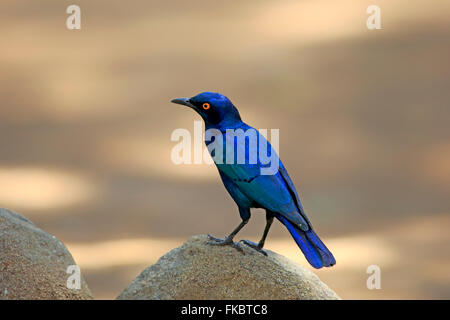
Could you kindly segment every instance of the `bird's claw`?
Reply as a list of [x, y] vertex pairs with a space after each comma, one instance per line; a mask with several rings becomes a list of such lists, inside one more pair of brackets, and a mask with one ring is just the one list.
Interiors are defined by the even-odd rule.
[[261, 248], [263, 247], [249, 240], [241, 240], [238, 242], [241, 242], [257, 251], [258, 252], [266, 256], [268, 256], [266, 251]]
[[208, 234], [207, 236], [210, 241], [209, 244], [212, 240], [213, 241], [216, 243], [223, 243], [227, 241], [229, 239], [227, 238], [223, 239], [221, 238], [217, 238], [212, 236]]
[[232, 238], [227, 237], [224, 239], [214, 237], [210, 235], [208, 235], [208, 239], [211, 240], [206, 243], [210, 245], [215, 245], [222, 246], [229, 245], [231, 246], [243, 254], [245, 254], [242, 248], [236, 243], [232, 240]]

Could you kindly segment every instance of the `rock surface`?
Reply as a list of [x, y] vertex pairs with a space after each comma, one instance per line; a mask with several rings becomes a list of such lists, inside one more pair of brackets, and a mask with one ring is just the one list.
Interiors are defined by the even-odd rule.
[[159, 259], [157, 263], [147, 268], [116, 298], [119, 299], [265, 299], [339, 299], [339, 297], [313, 273], [282, 256], [267, 250], [268, 258], [241, 243], [240, 247], [244, 250], [244, 255], [229, 246], [212, 246], [207, 244], [207, 236], [200, 235], [192, 237], [180, 247], [174, 249]]
[[66, 273], [68, 267], [76, 264], [64, 244], [53, 236], [36, 227], [31, 221], [16, 213], [0, 208], [0, 300], [9, 299], [92, 299], [91, 293], [81, 276], [81, 289], [69, 289], [66, 282], [73, 273]]

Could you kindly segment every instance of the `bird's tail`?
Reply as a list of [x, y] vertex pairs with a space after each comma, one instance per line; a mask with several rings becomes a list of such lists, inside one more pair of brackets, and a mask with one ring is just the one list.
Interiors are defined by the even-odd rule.
[[294, 225], [289, 221], [281, 215], [276, 215], [277, 219], [284, 224], [289, 231], [299, 247], [301, 249], [307, 260], [313, 267], [318, 269], [324, 267], [330, 267], [336, 264], [336, 260], [332, 254], [323, 243], [311, 227], [308, 231], [304, 231]]

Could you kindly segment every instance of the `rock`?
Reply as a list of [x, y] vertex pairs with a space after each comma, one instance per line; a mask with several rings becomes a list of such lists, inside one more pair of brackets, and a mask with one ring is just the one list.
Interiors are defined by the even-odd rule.
[[[81, 289], [68, 289], [67, 282], [73, 271], [67, 273], [69, 266], [76, 265], [71, 255], [63, 243], [53, 236], [36, 227], [31, 221], [16, 213], [0, 208], [0, 300], [11, 299], [92, 299], [91, 293], [81, 276]], [[69, 282], [69, 284], [76, 284], [76, 282]]]
[[212, 246], [207, 244], [207, 236], [200, 235], [192, 237], [180, 247], [172, 250], [162, 257], [153, 265], [147, 268], [124, 290], [120, 294], [117, 299], [196, 299], [200, 300], [207, 299], [335, 299], [341, 299], [312, 272], [282, 256], [267, 250], [267, 257], [242, 244], [245, 255], [230, 246]]

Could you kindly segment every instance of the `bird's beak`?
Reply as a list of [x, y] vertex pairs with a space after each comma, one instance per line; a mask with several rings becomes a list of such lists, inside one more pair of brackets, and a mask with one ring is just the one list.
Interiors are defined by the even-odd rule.
[[179, 98], [171, 100], [172, 103], [183, 105], [187, 106], [191, 108], [194, 108], [194, 105], [190, 103], [189, 98]]

